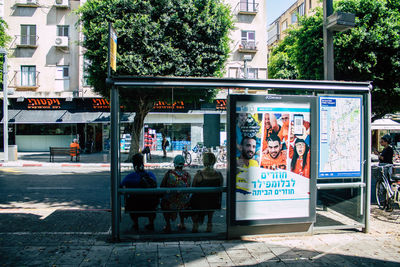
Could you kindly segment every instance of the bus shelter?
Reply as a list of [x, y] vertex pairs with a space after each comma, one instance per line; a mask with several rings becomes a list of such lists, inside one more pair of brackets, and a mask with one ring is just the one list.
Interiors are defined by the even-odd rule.
[[[220, 232], [224, 238], [236, 238], [244, 235], [304, 232], [312, 233], [319, 230], [344, 229], [361, 229], [367, 233], [369, 229], [371, 171], [370, 164], [371, 142], [370, 134], [371, 124], [371, 83], [365, 82], [308, 81], [224, 79], [214, 78], [133, 77], [112, 77], [106, 81], [111, 88], [111, 178], [112, 240], [121, 239], [122, 197], [130, 192], [136, 194], [197, 193], [222, 192], [226, 195], [224, 205], [224, 226]], [[228, 159], [225, 176], [226, 182], [223, 187], [131, 189], [120, 187], [121, 177], [121, 163], [119, 139], [120, 94], [133, 88], [147, 90], [180, 90], [196, 89], [223, 90], [227, 92], [227, 118], [226, 122]], [[170, 236], [196, 238], [196, 233], [183, 235], [173, 234]], [[159, 232], [150, 237], [160, 237]], [[201, 237], [213, 237], [212, 233]], [[142, 238], [139, 234], [134, 238]]]

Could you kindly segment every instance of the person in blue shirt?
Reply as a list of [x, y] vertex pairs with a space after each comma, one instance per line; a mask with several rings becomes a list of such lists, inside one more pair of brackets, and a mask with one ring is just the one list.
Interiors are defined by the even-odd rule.
[[[153, 188], [157, 187], [157, 183], [155, 175], [149, 171], [144, 170], [143, 154], [137, 153], [132, 157], [132, 161], [134, 169], [134, 171], [126, 176], [121, 183], [121, 187], [130, 188]], [[125, 209], [128, 211], [151, 211], [156, 210], [159, 203], [159, 196], [155, 194], [142, 194], [138, 195], [130, 194], [126, 194]], [[130, 216], [133, 222], [133, 230], [137, 231], [139, 230], [138, 219], [140, 217], [148, 217], [149, 223], [144, 227], [148, 230], [154, 230], [154, 222], [156, 215], [155, 213], [130, 213]]]

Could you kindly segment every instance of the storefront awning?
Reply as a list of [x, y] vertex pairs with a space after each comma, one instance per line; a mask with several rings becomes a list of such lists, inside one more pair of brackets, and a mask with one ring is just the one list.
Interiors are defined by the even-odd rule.
[[9, 124], [18, 124], [41, 123], [106, 123], [110, 122], [109, 116], [109, 112], [71, 112], [64, 110], [9, 110], [8, 112]]
[[58, 121], [63, 115], [66, 111], [64, 110], [10, 110], [8, 111], [8, 115], [9, 123], [11, 124], [34, 123], [58, 123]]

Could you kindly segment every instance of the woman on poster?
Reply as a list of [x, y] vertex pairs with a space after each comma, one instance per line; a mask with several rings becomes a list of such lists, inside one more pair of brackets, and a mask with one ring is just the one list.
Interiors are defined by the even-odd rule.
[[295, 147], [293, 157], [291, 163], [291, 171], [307, 178], [310, 178], [310, 151], [309, 147], [305, 142], [303, 139], [297, 138], [295, 142]]

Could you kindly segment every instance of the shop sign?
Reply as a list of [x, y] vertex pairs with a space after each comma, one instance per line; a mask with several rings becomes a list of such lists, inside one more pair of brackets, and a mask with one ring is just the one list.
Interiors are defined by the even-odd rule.
[[68, 109], [72, 109], [75, 107], [73, 102], [71, 101], [66, 101], [65, 99], [61, 98], [24, 98], [22, 102], [17, 99], [10, 99], [11, 108], [13, 109], [30, 110], [53, 110]]

